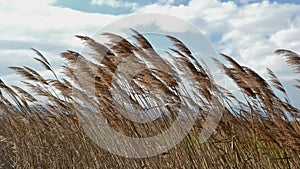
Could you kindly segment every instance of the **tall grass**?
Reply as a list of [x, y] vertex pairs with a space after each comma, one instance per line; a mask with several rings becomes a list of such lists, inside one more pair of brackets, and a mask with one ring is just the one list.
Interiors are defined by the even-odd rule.
[[[136, 44], [114, 34], [104, 34], [111, 39], [109, 44], [102, 44], [84, 36], [78, 36], [92, 51], [93, 60], [88, 59], [76, 52], [72, 51], [63, 52], [60, 56], [66, 60], [63, 66], [65, 77], [59, 78], [49, 62], [39, 51], [33, 49], [37, 54], [35, 58], [44, 68], [53, 73], [53, 78], [47, 80], [36, 71], [28, 67], [9, 67], [24, 79], [22, 81], [29, 91], [19, 86], [8, 86], [1, 79], [0, 84], [0, 112], [0, 167], [5, 168], [300, 168], [300, 128], [299, 123], [300, 113], [299, 109], [293, 106], [283, 85], [274, 73], [269, 68], [270, 81], [265, 80], [253, 70], [236, 62], [232, 57], [222, 54], [227, 62], [215, 61], [224, 72], [224, 76], [233, 80], [244, 99], [239, 99], [225, 87], [215, 84], [210, 72], [202, 64], [197, 61], [190, 50], [179, 40], [171, 36], [167, 36], [174, 45], [167, 53], [169, 60], [159, 55], [145, 37], [133, 30]], [[198, 117], [192, 129], [182, 141], [169, 151], [153, 157], [143, 158], [127, 158], [112, 154], [98, 146], [85, 132], [78, 116], [84, 116], [83, 110], [89, 109], [102, 114], [113, 128], [119, 132], [132, 137], [145, 137], [157, 134], [169, 128], [180, 112], [181, 94], [187, 90], [191, 90], [193, 95], [189, 101], [197, 108], [197, 112], [190, 112]], [[220, 93], [218, 100], [223, 100], [224, 106], [221, 119], [215, 133], [205, 142], [200, 144], [198, 137], [203, 129], [203, 125], [213, 105], [213, 100], [216, 92]], [[122, 108], [142, 112], [148, 108], [154, 113], [161, 113], [160, 117], [149, 123], [139, 123], [131, 121], [122, 115]], [[275, 52], [286, 58], [287, 62], [296, 73], [300, 73], [300, 56], [292, 51], [282, 49]], [[133, 66], [123, 69], [129, 72], [137, 66], [144, 70], [134, 75], [130, 81], [121, 73], [116, 71], [123, 61], [129, 58]], [[192, 90], [182, 87], [180, 77], [193, 85]], [[91, 91], [84, 87], [92, 84], [96, 91]], [[300, 88], [300, 79], [296, 79], [298, 83], [295, 88]], [[281, 91], [283, 98], [275, 94]], [[116, 92], [115, 96], [111, 94], [112, 89]], [[124, 107], [125, 102], [132, 106]], [[120, 81], [114, 81], [115, 77]]]

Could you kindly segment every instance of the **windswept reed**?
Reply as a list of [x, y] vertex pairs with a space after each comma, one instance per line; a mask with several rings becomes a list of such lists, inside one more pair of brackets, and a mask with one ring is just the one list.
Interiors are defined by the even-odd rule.
[[[93, 58], [90, 60], [75, 51], [66, 51], [60, 54], [65, 61], [62, 67], [65, 76], [59, 77], [48, 60], [37, 50], [33, 49], [37, 56], [33, 58], [54, 75], [52, 79], [46, 79], [34, 70], [28, 67], [9, 67], [23, 78], [24, 85], [28, 90], [20, 86], [9, 86], [0, 80], [0, 146], [0, 167], [5, 168], [156, 168], [300, 168], [300, 128], [299, 124], [300, 112], [298, 108], [293, 106], [284, 86], [273, 72], [269, 68], [270, 81], [265, 80], [253, 70], [236, 62], [232, 57], [221, 54], [228, 63], [214, 59], [226, 76], [234, 81], [243, 99], [239, 99], [225, 87], [215, 84], [210, 72], [199, 62], [185, 44], [173, 36], [166, 36], [175, 46], [168, 51], [166, 56], [162, 56], [157, 52], [143, 35], [136, 31], [132, 30], [136, 44], [114, 34], [104, 33], [111, 41], [107, 44], [102, 44], [86, 36], [75, 36], [83, 41], [91, 49]], [[179, 115], [193, 115], [197, 117], [196, 121], [192, 129], [183, 140], [169, 151], [154, 157], [140, 158], [127, 158], [112, 154], [98, 146], [86, 133], [79, 119], [91, 111], [101, 113], [112, 127], [119, 132], [132, 137], [149, 137], [167, 130]], [[224, 103], [220, 122], [214, 133], [206, 142], [200, 144], [198, 138], [203, 128], [204, 121], [207, 119], [215, 101]], [[287, 62], [296, 73], [300, 73], [300, 56], [292, 51], [282, 49], [275, 52], [286, 58]], [[152, 122], [142, 123], [132, 121], [125, 117], [122, 110], [141, 115], [146, 112], [158, 115]], [[187, 101], [196, 112], [182, 112], [180, 108], [182, 104], [183, 94], [190, 96]], [[187, 88], [182, 85], [182, 81], [191, 84], [193, 88]], [[274, 90], [283, 93], [283, 98], [278, 96]], [[127, 67], [121, 64], [127, 60]], [[295, 87], [300, 88], [300, 83]]]

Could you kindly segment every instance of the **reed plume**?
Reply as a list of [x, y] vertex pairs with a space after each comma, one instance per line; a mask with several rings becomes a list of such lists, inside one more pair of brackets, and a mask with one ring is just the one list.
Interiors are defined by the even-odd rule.
[[[215, 61], [224, 72], [224, 76], [233, 80], [243, 98], [241, 99], [224, 87], [214, 83], [211, 74], [182, 41], [170, 35], [165, 36], [173, 43], [165, 55], [159, 54], [144, 35], [133, 29], [133, 42], [112, 33], [102, 34], [110, 39], [109, 43], [104, 44], [86, 36], [75, 35], [91, 50], [92, 60], [77, 52], [69, 50], [61, 53], [60, 57], [64, 59], [63, 72], [64, 76], [60, 77], [45, 56], [36, 49], [32, 49], [37, 56], [33, 58], [40, 63], [46, 70], [52, 72], [53, 78], [45, 78], [36, 71], [28, 67], [9, 67], [22, 77], [25, 88], [21, 86], [7, 86], [0, 78], [0, 126], [0, 167], [5, 168], [120, 168], [187, 168], [300, 168], [300, 127], [299, 123], [300, 113], [299, 109], [293, 105], [283, 84], [271, 69], [267, 69], [271, 81], [264, 80], [258, 73], [246, 66], [239, 64], [234, 58], [224, 54], [220, 54], [229, 63], [223, 63], [215, 58]], [[97, 145], [86, 133], [79, 119], [86, 116], [90, 112], [95, 112], [104, 116], [109, 124], [118, 132], [131, 137], [150, 137], [166, 131], [179, 116], [193, 116], [198, 117], [192, 129], [182, 141], [167, 152], [153, 157], [141, 158], [127, 158], [111, 154]], [[224, 104], [219, 124], [212, 136], [204, 143], [199, 142], [198, 137], [203, 129], [205, 121], [209, 116], [209, 112], [215, 105], [216, 101]], [[286, 58], [287, 62], [296, 73], [300, 73], [300, 58], [297, 53], [287, 50], [281, 49], [274, 52]], [[130, 111], [140, 116], [147, 117], [154, 114], [158, 115], [151, 122], [143, 123], [132, 121], [124, 115], [125, 111]], [[181, 111], [183, 99], [193, 111], [185, 112]], [[274, 88], [284, 94], [284, 99], [277, 95]], [[192, 86], [188, 89], [183, 82]], [[299, 90], [299, 84], [294, 90]]]

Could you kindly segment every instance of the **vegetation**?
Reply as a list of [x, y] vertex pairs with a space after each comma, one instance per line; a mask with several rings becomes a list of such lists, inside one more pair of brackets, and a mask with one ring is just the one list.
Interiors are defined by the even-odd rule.
[[[46, 79], [34, 70], [28, 67], [9, 67], [23, 77], [23, 82], [30, 90], [15, 86], [7, 86], [1, 79], [0, 84], [0, 127], [0, 167], [5, 168], [152, 168], [300, 168], [300, 128], [299, 123], [300, 113], [299, 109], [293, 106], [283, 85], [272, 71], [268, 69], [271, 81], [267, 81], [248, 67], [242, 66], [231, 57], [221, 54], [229, 64], [214, 60], [224, 72], [224, 76], [234, 81], [244, 99], [239, 99], [225, 88], [214, 83], [208, 68], [197, 60], [186, 46], [179, 40], [171, 36], [167, 36], [174, 45], [165, 57], [160, 56], [146, 39], [139, 32], [133, 31], [136, 44], [114, 34], [104, 34], [111, 39], [109, 44], [101, 44], [88, 37], [78, 36], [91, 50], [92, 59], [88, 59], [76, 52], [72, 51], [63, 52], [61, 56], [66, 61], [63, 67], [65, 78], [59, 78], [49, 62], [39, 51], [34, 50], [38, 57], [34, 58], [53, 74], [53, 79]], [[119, 132], [132, 137], [146, 137], [165, 131], [174, 121], [180, 113], [193, 113], [197, 119], [192, 129], [182, 141], [169, 151], [157, 156], [144, 158], [127, 158], [112, 154], [98, 146], [85, 132], [79, 118], [89, 111], [96, 111], [106, 117], [109, 124]], [[204, 143], [199, 142], [198, 137], [203, 129], [203, 125], [216, 101], [224, 104], [220, 121], [213, 135]], [[162, 115], [151, 123], [140, 123], [131, 121], [122, 115], [122, 108], [141, 112], [151, 108], [153, 112], [157, 112]], [[276, 54], [283, 56], [296, 73], [300, 73], [300, 55], [288, 50], [277, 50]], [[117, 71], [123, 60], [129, 58], [132, 65], [137, 65], [144, 70], [133, 75], [129, 81], [123, 73]], [[179, 110], [182, 103], [182, 95], [186, 90], [190, 90], [193, 95], [188, 101], [193, 107], [196, 112], [184, 112]], [[193, 85], [192, 89], [187, 89], [182, 86], [182, 76], [186, 82]], [[90, 91], [85, 87], [91, 84], [95, 87], [95, 91]], [[128, 66], [125, 70], [137, 69], [133, 66]], [[300, 89], [299, 78], [296, 88]], [[131, 106], [124, 107], [123, 102]], [[112, 95], [111, 90], [117, 91]], [[277, 95], [281, 92], [283, 97]]]

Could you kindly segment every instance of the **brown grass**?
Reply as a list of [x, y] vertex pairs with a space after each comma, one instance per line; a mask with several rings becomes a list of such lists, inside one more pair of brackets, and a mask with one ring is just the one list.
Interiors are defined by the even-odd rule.
[[[268, 68], [271, 84], [254, 71], [236, 62], [232, 57], [222, 54], [229, 64], [228, 66], [215, 59], [226, 76], [232, 79], [240, 90], [245, 100], [239, 100], [224, 87], [216, 85], [212, 77], [195, 58], [190, 50], [179, 40], [171, 36], [167, 36], [174, 45], [167, 54], [172, 62], [160, 56], [143, 35], [133, 30], [136, 45], [119, 36], [109, 33], [103, 34], [111, 39], [110, 44], [102, 44], [84, 36], [78, 36], [92, 51], [93, 60], [89, 60], [75, 51], [62, 52], [61, 56], [66, 61], [63, 67], [65, 78], [59, 78], [49, 62], [39, 51], [33, 49], [37, 55], [35, 59], [47, 70], [52, 72], [54, 78], [46, 79], [33, 69], [26, 67], [9, 67], [23, 78], [23, 82], [31, 91], [27, 91], [19, 86], [8, 86], [0, 79], [0, 109], [2, 113], [0, 117], [0, 167], [5, 168], [175, 168], [300, 168], [300, 127], [299, 122], [300, 110], [292, 105], [284, 86], [273, 72]], [[167, 129], [178, 116], [182, 99], [181, 93], [186, 93], [188, 89], [194, 94], [188, 102], [198, 109], [199, 113], [193, 112], [197, 117], [196, 123], [190, 132], [182, 141], [169, 151], [158, 156], [136, 159], [123, 157], [111, 154], [95, 144], [85, 133], [79, 119], [83, 111], [87, 109], [102, 113], [107, 119], [109, 124], [117, 131], [132, 137], [145, 137], [155, 135]], [[200, 144], [197, 138], [202, 130], [209, 111], [214, 106], [215, 92], [223, 94], [217, 99], [224, 102], [224, 108], [222, 117], [216, 130], [206, 143]], [[161, 117], [150, 123], [141, 124], [127, 119], [122, 114], [125, 102], [130, 105], [127, 109], [138, 112], [151, 111], [160, 113]], [[277, 50], [276, 53], [287, 58], [287, 63], [294, 69], [296, 73], [300, 73], [300, 58], [298, 54], [287, 50]], [[125, 58], [129, 59], [131, 66], [124, 67], [123, 72], [117, 72]], [[187, 82], [193, 85], [192, 89], [182, 87], [180, 79], [183, 75]], [[283, 98], [276, 95], [274, 89], [283, 93]], [[126, 73], [133, 76], [131, 80], [126, 79]], [[95, 86], [95, 91], [91, 91], [87, 86]], [[134, 74], [135, 69], [144, 69]], [[111, 90], [117, 91], [112, 95]], [[114, 82], [114, 78], [121, 79]]]

